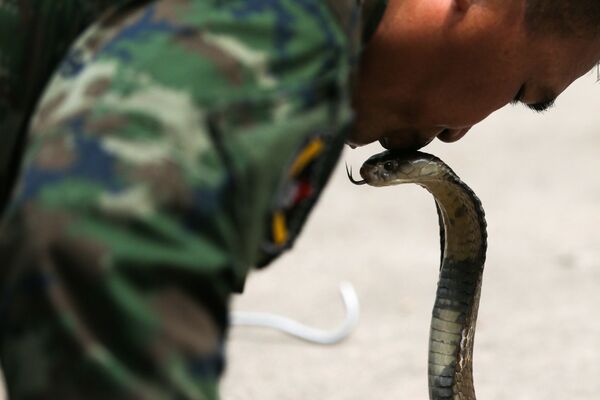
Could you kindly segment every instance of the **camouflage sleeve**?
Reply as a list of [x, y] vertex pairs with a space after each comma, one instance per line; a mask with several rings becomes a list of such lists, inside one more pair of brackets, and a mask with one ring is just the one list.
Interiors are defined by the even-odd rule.
[[87, 29], [69, 53], [47, 89], [31, 123], [29, 142], [17, 189], [4, 220], [0, 240], [2, 302], [0, 306], [0, 353], [10, 399], [208, 399], [217, 399], [217, 380], [223, 368], [223, 342], [227, 327], [227, 309], [230, 293], [241, 285], [249, 267], [259, 260], [264, 232], [279, 187], [304, 159], [303, 149], [337, 131], [348, 121], [348, 103], [339, 92], [343, 90], [349, 69], [343, 65], [343, 39], [318, 0], [260, 1], [203, 1], [165, 0], [132, 2]]
[[13, 182], [14, 173], [18, 165], [20, 151], [14, 150], [21, 147], [29, 116], [50, 76], [77, 35], [96, 18], [112, 6], [123, 4], [125, 0], [0, 0], [0, 203], [5, 205]]

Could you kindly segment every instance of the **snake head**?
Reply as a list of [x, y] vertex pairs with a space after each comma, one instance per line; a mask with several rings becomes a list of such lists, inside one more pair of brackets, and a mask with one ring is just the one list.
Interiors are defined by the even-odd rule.
[[371, 157], [365, 162], [361, 168], [360, 173], [365, 182], [373, 186], [382, 186], [393, 185], [403, 183], [415, 183], [442, 178], [442, 176], [449, 168], [439, 159], [429, 154], [420, 152], [411, 152], [385, 151]]

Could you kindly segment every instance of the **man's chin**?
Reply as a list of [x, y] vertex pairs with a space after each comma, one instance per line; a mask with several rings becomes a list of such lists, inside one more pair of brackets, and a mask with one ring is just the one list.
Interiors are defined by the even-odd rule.
[[360, 121], [355, 121], [350, 130], [346, 138], [345, 143], [352, 148], [362, 147], [363, 146], [368, 145], [377, 141], [383, 136], [382, 133], [385, 132], [375, 124], [365, 124]]
[[351, 131], [349, 135], [345, 138], [345, 144], [354, 149], [360, 147], [368, 145], [377, 141], [379, 137], [370, 137], [366, 135], [360, 135], [355, 131]]

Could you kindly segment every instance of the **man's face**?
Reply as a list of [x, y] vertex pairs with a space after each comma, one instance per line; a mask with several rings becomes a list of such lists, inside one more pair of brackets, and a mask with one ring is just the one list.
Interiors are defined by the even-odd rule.
[[353, 101], [356, 113], [356, 123], [348, 142], [354, 145], [362, 145], [378, 140], [387, 148], [416, 148], [424, 146], [436, 137], [447, 142], [457, 141], [475, 124], [506, 104], [518, 100], [537, 110], [548, 108], [554, 99], [576, 79], [592, 68], [600, 56], [600, 43], [581, 39], [533, 35], [526, 30], [523, 15], [524, 0], [485, 0], [477, 2], [454, 0], [391, 0], [378, 30], [367, 47], [361, 62], [361, 70]]

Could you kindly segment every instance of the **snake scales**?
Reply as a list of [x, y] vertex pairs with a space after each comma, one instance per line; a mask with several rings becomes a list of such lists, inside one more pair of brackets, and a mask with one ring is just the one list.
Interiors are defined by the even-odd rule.
[[438, 285], [431, 323], [429, 343], [428, 378], [430, 400], [475, 400], [472, 365], [474, 337], [487, 244], [486, 222], [483, 209], [479, 200], [472, 190], [441, 160], [431, 155], [419, 152], [406, 153], [386, 151], [368, 159], [361, 168], [362, 181], [356, 181], [348, 171], [349, 179], [356, 184], [367, 184], [378, 187], [406, 183], [415, 183], [425, 188], [435, 197], [440, 223], [442, 257]]

